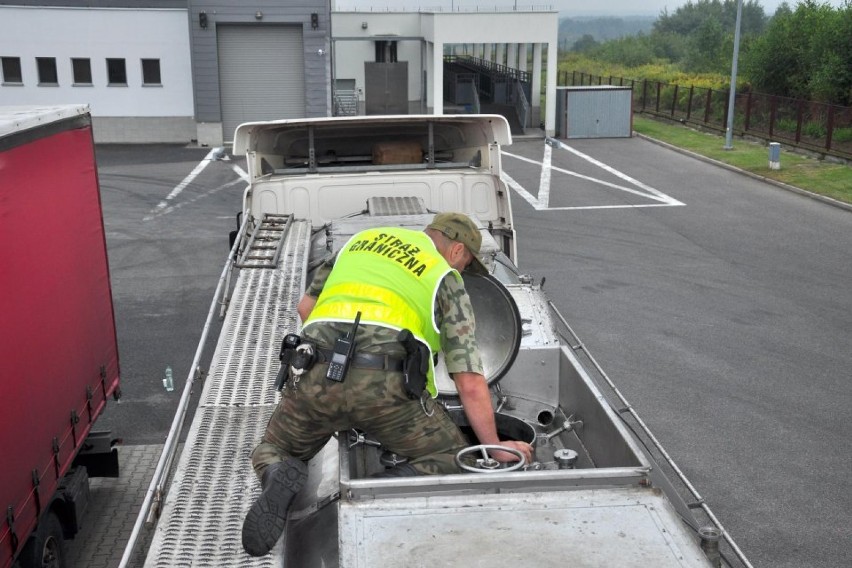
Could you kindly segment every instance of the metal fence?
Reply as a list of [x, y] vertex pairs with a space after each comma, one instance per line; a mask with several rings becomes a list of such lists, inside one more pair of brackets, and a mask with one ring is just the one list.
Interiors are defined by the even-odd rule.
[[[825, 154], [848, 159], [852, 158], [852, 107], [841, 106], [752, 92], [736, 93], [734, 107], [734, 134], [745, 135], [782, 143]], [[633, 93], [633, 110], [725, 132], [727, 126], [729, 91], [679, 85], [649, 80], [637, 80], [611, 76], [607, 77], [572, 71], [560, 71], [557, 78], [560, 86], [605, 85], [631, 86]]]

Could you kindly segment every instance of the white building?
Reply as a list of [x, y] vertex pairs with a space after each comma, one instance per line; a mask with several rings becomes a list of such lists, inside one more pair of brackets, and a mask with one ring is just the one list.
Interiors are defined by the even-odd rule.
[[[375, 105], [375, 113], [387, 107], [396, 112], [421, 112], [439, 114], [459, 109], [445, 109], [447, 98], [444, 55], [466, 56], [483, 68], [529, 78], [528, 92], [540, 93], [543, 58], [546, 52], [547, 79], [544, 114], [540, 106], [540, 96], [527, 96], [531, 114], [523, 127], [536, 126], [543, 121], [546, 132], [552, 134], [555, 127], [555, 104], [558, 22], [558, 13], [551, 10], [519, 9], [518, 10], [454, 12], [423, 11], [407, 12], [332, 11], [332, 49], [336, 92], [350, 88], [354, 89], [358, 104], [358, 112], [372, 114], [369, 98], [371, 87], [379, 94], [388, 92], [393, 100], [381, 100]], [[401, 105], [394, 95], [405, 90], [406, 105]], [[384, 63], [384, 75], [375, 69], [373, 63]], [[405, 63], [406, 69], [393, 70], [393, 63]]]
[[[0, 0], [0, 105], [81, 103], [91, 105], [96, 142], [168, 142], [219, 145], [230, 140], [236, 125], [244, 121], [351, 114], [494, 112], [506, 114], [517, 127], [537, 127], [542, 121], [548, 134], [554, 131], [558, 13], [547, 10], [472, 12], [333, 12], [329, 0], [271, 0], [257, 6], [231, 0], [19, 0], [13, 3]], [[539, 108], [543, 60], [547, 76], [544, 109]], [[444, 54], [456, 54], [459, 58], [444, 60]]]
[[0, 60], [2, 64], [2, 82], [0, 86], [0, 105], [81, 103], [90, 105], [98, 139], [106, 141], [163, 142], [187, 142], [195, 138], [192, 78], [186, 8], [89, 8], [65, 6], [0, 6]]

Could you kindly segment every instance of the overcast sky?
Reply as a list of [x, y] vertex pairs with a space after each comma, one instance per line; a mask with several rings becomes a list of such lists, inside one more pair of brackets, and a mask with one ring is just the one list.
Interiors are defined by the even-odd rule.
[[[668, 9], [670, 14], [680, 6], [685, 4], [687, 0], [644, 0], [640, 2], [633, 0], [556, 0], [533, 2], [521, 0], [448, 0], [336, 0], [337, 10], [349, 10], [355, 8], [359, 10], [372, 10], [384, 11], [388, 9], [395, 10], [404, 7], [408, 9], [433, 9], [440, 8], [446, 12], [453, 8], [465, 10], [485, 9], [497, 7], [504, 8], [511, 8], [516, 5], [520, 8], [527, 6], [551, 6], [561, 12], [563, 16], [580, 15], [586, 16], [591, 15], [659, 15], [663, 9]], [[783, 0], [759, 0], [766, 14], [771, 16]], [[843, 5], [844, 0], [827, 0], [830, 5], [839, 7]], [[798, 2], [794, 0], [788, 0], [788, 4], [795, 6]]]

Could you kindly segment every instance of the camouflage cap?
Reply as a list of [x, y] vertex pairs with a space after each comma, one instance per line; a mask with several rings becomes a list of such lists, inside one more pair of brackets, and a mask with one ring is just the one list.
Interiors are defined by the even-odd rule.
[[473, 256], [473, 260], [466, 270], [477, 274], [487, 274], [488, 272], [479, 256], [482, 240], [482, 236], [476, 224], [465, 214], [453, 212], [443, 212], [436, 215], [427, 228], [438, 230], [450, 239], [463, 244]]

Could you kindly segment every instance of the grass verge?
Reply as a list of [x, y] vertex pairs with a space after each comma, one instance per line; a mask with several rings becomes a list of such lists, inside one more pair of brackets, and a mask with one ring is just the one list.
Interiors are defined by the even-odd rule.
[[725, 140], [723, 136], [698, 131], [682, 125], [663, 122], [634, 114], [634, 130], [644, 135], [719, 161], [758, 175], [775, 180], [815, 193], [848, 203], [852, 203], [852, 166], [822, 161], [784, 150], [783, 143], [780, 160], [781, 170], [770, 170], [768, 162], [768, 149], [765, 145], [740, 139], [734, 139], [732, 151], [723, 149]]

